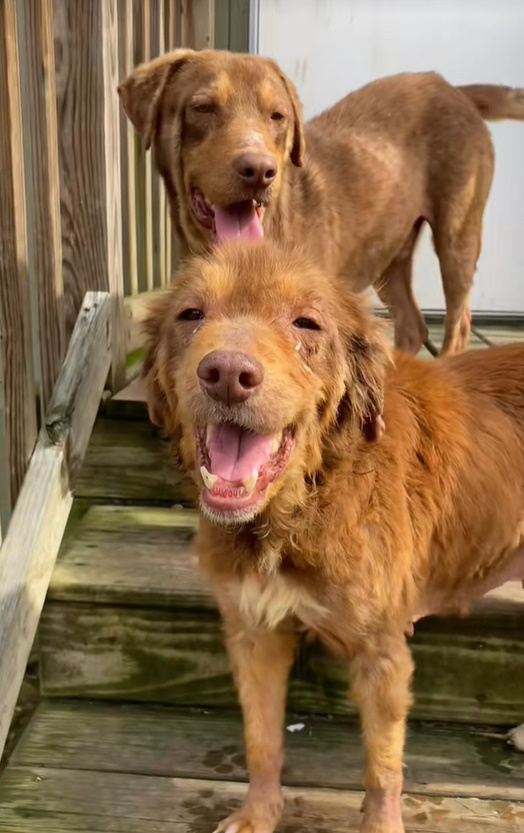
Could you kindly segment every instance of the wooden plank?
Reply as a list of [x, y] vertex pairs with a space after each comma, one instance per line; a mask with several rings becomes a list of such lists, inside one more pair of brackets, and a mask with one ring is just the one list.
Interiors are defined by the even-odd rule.
[[41, 405], [44, 411], [56, 381], [66, 348], [63, 287], [60, 215], [60, 194], [57, 127], [53, 20], [52, 0], [23, 0], [17, 4], [21, 49], [23, 53], [21, 65], [24, 93], [22, 98], [28, 219], [29, 265], [37, 301], [38, 338], [40, 347]]
[[[211, 611], [201, 609], [195, 612], [179, 609], [175, 617], [171, 608], [103, 606], [52, 601], [44, 608], [40, 628], [41, 669], [43, 692], [53, 696], [75, 696], [135, 701], [145, 701], [204, 707], [231, 706], [236, 704], [218, 616]], [[462, 632], [454, 620], [429, 620], [419, 625], [415, 638], [410, 642], [416, 665], [414, 718], [502, 724], [519, 724], [524, 712], [524, 631]], [[289, 703], [292, 711], [322, 714], [352, 714], [347, 700], [348, 676], [346, 664], [333, 658], [318, 645], [302, 645], [291, 680]]]
[[209, 48], [214, 48], [215, 42], [215, 0], [182, 0], [181, 5], [181, 21], [182, 45], [187, 46], [199, 50]]
[[110, 363], [111, 300], [108, 294], [90, 293], [86, 298], [72, 335], [67, 354], [50, 401], [48, 411], [18, 499], [8, 532], [0, 551], [0, 645], [0, 700], [2, 707], [0, 718], [0, 755], [4, 745], [36, 631], [40, 615], [72, 502], [72, 483], [83, 458]]
[[[11, 760], [15, 766], [37, 766], [44, 761], [50, 768], [145, 774], [154, 776], [243, 781], [247, 780], [241, 719], [239, 714], [100, 703], [46, 701], [39, 707]], [[409, 727], [405, 760], [405, 791], [416, 795], [461, 796], [524, 801], [524, 756], [508, 748], [505, 738], [496, 729], [415, 723]], [[282, 783], [288, 786], [339, 789], [357, 789], [361, 787], [364, 761], [360, 728], [357, 721], [334, 721], [313, 717], [302, 719], [303, 730], [286, 734], [286, 757]], [[297, 724], [297, 718], [289, 715], [287, 725]]]
[[[138, 293], [138, 283], [136, 197], [136, 181], [135, 168], [136, 164], [135, 141], [135, 132], [122, 107], [120, 109], [121, 149], [121, 175], [122, 185], [124, 286], [126, 295], [132, 295]], [[134, 16], [133, 11], [133, 0], [123, 0], [119, 8], [120, 12], [119, 33], [120, 37], [119, 50], [120, 77], [121, 81], [130, 75], [134, 68], [133, 39]]]
[[37, 432], [31, 334], [31, 310], [28, 267], [22, 126], [18, 47], [15, 4], [14, 0], [0, 0], [0, 134], [0, 346], [3, 381], [3, 423], [0, 439], [5, 443], [3, 455], [4, 461], [0, 475], [2, 479], [7, 478], [2, 491], [4, 524], [17, 497], [35, 443]]
[[182, 608], [215, 608], [210, 592], [198, 572], [192, 542], [198, 521], [194, 511], [153, 508], [93, 506], [87, 510], [71, 535], [64, 541], [49, 590], [48, 599], [56, 600], [125, 604], [178, 606]]
[[[246, 795], [245, 784], [151, 777], [134, 774], [104, 773], [37, 767], [8, 769], [0, 786], [2, 809], [0, 828], [1, 833], [44, 833], [83, 831], [121, 833], [209, 833], [218, 822], [239, 807]], [[524, 806], [512, 802], [459, 798], [441, 798], [405, 795], [403, 805], [407, 833], [515, 833], [524, 822]], [[311, 830], [322, 833], [359, 833], [363, 793], [338, 790], [285, 788], [283, 821], [279, 828], [284, 833]]]
[[89, 3], [79, 3], [74, 0], [54, 0], [55, 54], [59, 148], [63, 270], [66, 316], [66, 333], [70, 331], [87, 290], [106, 290], [111, 292], [114, 302], [114, 325], [112, 382], [114, 387], [125, 384], [125, 354], [123, 348], [123, 329], [120, 325], [121, 299], [123, 291], [121, 235], [121, 222], [119, 105], [117, 97], [118, 69], [118, 46], [116, 0], [93, 0]]
[[227, 48], [235, 52], [249, 52], [249, 0], [230, 0], [229, 25], [229, 41]]
[[[211, 593], [198, 573], [192, 539], [198, 524], [198, 516], [195, 510], [126, 506], [97, 505], [88, 508], [83, 514], [70, 538], [64, 542], [47, 597], [52, 600], [115, 603], [120, 605], [165, 606], [172, 608], [215, 608]], [[471, 616], [460, 620], [450, 619], [433, 620], [431, 629], [436, 632], [454, 630], [463, 634], [508, 634], [513, 630], [519, 633], [524, 623], [524, 592], [519, 582], [509, 582], [474, 605]]]
[[121, 110], [117, 90], [119, 79], [118, 46], [118, 20], [117, 0], [101, 0], [102, 63], [104, 98], [104, 140], [105, 162], [105, 182], [107, 241], [106, 272], [113, 305], [112, 336], [111, 388], [115, 393], [125, 385], [125, 343], [123, 301], [124, 290], [123, 275], [121, 185], [120, 138], [120, 116]]
[[152, 425], [145, 421], [107, 420], [99, 419], [96, 424], [83, 466], [79, 474], [76, 485], [76, 496], [94, 499], [112, 499], [157, 502], [186, 502], [187, 489], [183, 488], [182, 476], [176, 468], [170, 453], [168, 443], [160, 441]]
[[473, 327], [474, 333], [481, 339], [491, 345], [498, 345], [524, 342], [524, 325], [514, 322], [506, 325], [502, 324], [497, 325], [493, 324], [479, 324]]

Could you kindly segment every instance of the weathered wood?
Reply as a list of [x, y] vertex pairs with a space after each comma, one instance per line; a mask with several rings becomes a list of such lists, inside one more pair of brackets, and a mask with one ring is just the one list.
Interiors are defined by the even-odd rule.
[[[12, 758], [13, 766], [37, 766], [45, 761], [47, 767], [62, 769], [80, 769], [157, 776], [246, 781], [242, 725], [240, 715], [226, 712], [185, 711], [178, 709], [99, 703], [46, 701], [40, 706]], [[524, 756], [510, 749], [501, 733], [495, 729], [414, 723], [409, 727], [405, 760], [405, 790], [412, 794], [442, 796], [463, 796], [524, 801]], [[363, 775], [363, 752], [360, 728], [356, 721], [335, 721], [318, 718], [304, 718], [302, 731], [286, 732], [286, 757], [282, 781], [286, 786], [360, 789]], [[299, 722], [295, 716], [288, 716], [287, 726]]]
[[[40, 628], [41, 669], [43, 692], [54, 696], [75, 696], [170, 703], [186, 706], [216, 707], [236, 705], [218, 615], [200, 608], [196, 613], [179, 609], [175, 616], [170, 608], [103, 606], [52, 601], [44, 608]], [[502, 724], [519, 723], [524, 712], [524, 638], [521, 631], [495, 634], [462, 632], [453, 620], [429, 620], [420, 625], [411, 646], [416, 664], [414, 718]], [[347, 701], [348, 675], [346, 664], [336, 660], [316, 644], [302, 646], [291, 681], [289, 704], [292, 711], [325, 714], [353, 713]]]
[[23, 152], [23, 130], [22, 125], [16, 9], [14, 0], [0, 0], [0, 257], [0, 345], [3, 394], [0, 394], [0, 415], [3, 420], [0, 438], [3, 443], [3, 463], [0, 478], [9, 478], [0, 494], [2, 498], [4, 525], [18, 494], [35, 443], [37, 432], [31, 334], [31, 310], [29, 284]]
[[182, 0], [181, 5], [181, 20], [182, 42], [182, 46], [188, 46], [197, 50], [209, 48], [214, 48], [215, 20], [215, 0]]
[[192, 542], [197, 523], [196, 513], [189, 511], [152, 508], [91, 506], [63, 544], [48, 593], [48, 600], [79, 601], [115, 604], [162, 605], [171, 608], [215, 608], [210, 592], [198, 573]]
[[14, 511], [9, 529], [0, 551], [0, 640], [0, 701], [2, 705], [0, 716], [0, 755], [6, 738], [56, 558], [72, 503], [72, 482], [83, 457], [110, 364], [110, 295], [89, 292], [75, 327], [65, 360], [50, 401], [49, 409], [34, 452]]
[[[106, 773], [38, 767], [8, 768], [0, 785], [1, 818], [0, 833], [70, 833], [74, 831], [124, 833], [209, 833], [217, 823], [239, 807], [247, 792], [244, 784], [142, 776], [134, 774]], [[459, 798], [446, 798], [406, 795], [403, 800], [407, 833], [515, 833], [524, 824], [524, 807], [513, 802]], [[284, 814], [279, 830], [283, 833], [295, 833], [312, 830], [316, 833], [359, 833], [363, 793], [335, 790], [286, 788]]]
[[29, 265], [37, 298], [38, 336], [40, 349], [41, 405], [44, 411], [54, 386], [66, 349], [60, 218], [60, 190], [59, 175], [52, 0], [21, 0], [17, 5], [20, 38], [21, 60], [20, 68], [24, 92], [22, 102], [27, 206]]
[[[164, 606], [171, 608], [215, 608], [210, 591], [198, 573], [192, 539], [198, 523], [198, 516], [195, 510], [144, 507], [95, 505], [84, 512], [62, 548], [49, 590], [50, 600], [114, 603], [119, 605]], [[494, 591], [474, 605], [472, 612], [467, 618], [433, 620], [431, 628], [437, 632], [452, 631], [475, 636], [520, 633], [524, 624], [524, 591], [519, 582], [511, 582]]]
[[[138, 293], [137, 248], [135, 160], [135, 147], [134, 130], [122, 107], [120, 110], [121, 160], [122, 216], [123, 262], [124, 289], [125, 295]], [[133, 0], [121, 0], [119, 7], [119, 78], [121, 83], [134, 69], [133, 46]]]
[[175, 466], [169, 450], [169, 443], [161, 441], [150, 423], [140, 420], [134, 421], [99, 419], [96, 424], [82, 469], [77, 480], [76, 495], [82, 497], [157, 502], [185, 502], [186, 490], [182, 488], [182, 476]]
[[515, 343], [524, 342], [524, 325], [517, 322], [505, 324], [478, 324], [473, 327], [473, 331], [477, 337], [491, 345]]
[[116, 388], [125, 383], [125, 358], [121, 312], [121, 300], [123, 292], [121, 222], [119, 105], [117, 95], [118, 73], [118, 45], [116, 0], [94, 0], [88, 3], [79, 3], [74, 0], [54, 0], [55, 55], [60, 170], [63, 272], [66, 306], [66, 332], [70, 331], [87, 290], [105, 290], [111, 292], [114, 304], [112, 382]]

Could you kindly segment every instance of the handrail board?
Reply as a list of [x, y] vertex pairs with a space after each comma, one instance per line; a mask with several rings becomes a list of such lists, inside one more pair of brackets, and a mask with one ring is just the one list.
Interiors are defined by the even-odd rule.
[[46, 594], [73, 500], [72, 489], [74, 478], [84, 456], [111, 361], [111, 329], [112, 301], [108, 292], [89, 292], [85, 296], [51, 400], [49, 408], [27, 471], [6, 537], [0, 550], [0, 701], [0, 756], [3, 750]]

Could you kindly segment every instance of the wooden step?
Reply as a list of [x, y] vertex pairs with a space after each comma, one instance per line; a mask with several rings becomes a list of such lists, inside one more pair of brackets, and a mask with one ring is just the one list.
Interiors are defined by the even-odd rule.
[[[247, 791], [240, 717], [224, 713], [184, 712], [168, 708], [61, 702], [42, 703], [0, 781], [0, 833], [202, 833], [210, 833], [220, 819], [236, 809]], [[505, 833], [521, 830], [524, 823], [524, 756], [511, 751], [495, 730], [418, 723], [409, 729], [406, 756], [404, 811], [408, 833]], [[286, 762], [283, 775], [287, 803], [281, 833], [311, 830], [322, 833], [358, 833], [360, 821], [362, 757], [358, 726], [354, 723], [305, 718], [302, 731], [286, 732]]]
[[[218, 618], [211, 595], [196, 571], [191, 539], [196, 520], [194, 512], [157, 507], [101, 506], [91, 506], [67, 533], [50, 588], [40, 627], [41, 686], [45, 695], [172, 703], [184, 706], [233, 707], [236, 703]], [[411, 644], [416, 663], [414, 717], [507, 725], [521, 723], [524, 716], [524, 593], [511, 585], [479, 602], [468, 619], [429, 619], [419, 624]], [[291, 710], [323, 714], [344, 714], [351, 711], [346, 695], [348, 682], [346, 665], [328, 655], [319, 645], [303, 645], [292, 675], [289, 701]]]

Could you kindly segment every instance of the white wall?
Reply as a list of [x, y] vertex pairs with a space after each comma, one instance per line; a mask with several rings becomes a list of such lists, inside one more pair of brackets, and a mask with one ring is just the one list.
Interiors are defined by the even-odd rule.
[[[498, 83], [524, 87], [524, 0], [259, 0], [258, 53], [275, 58], [297, 86], [309, 118], [332, 104], [350, 91], [376, 78], [403, 71], [437, 70], [453, 83]], [[472, 308], [479, 311], [524, 313], [524, 123], [506, 122], [491, 125], [496, 154], [496, 174], [485, 217], [483, 248], [472, 296]], [[423, 239], [417, 258], [415, 284], [419, 303], [426, 309], [443, 309], [443, 300], [439, 270], [429, 239]]]

